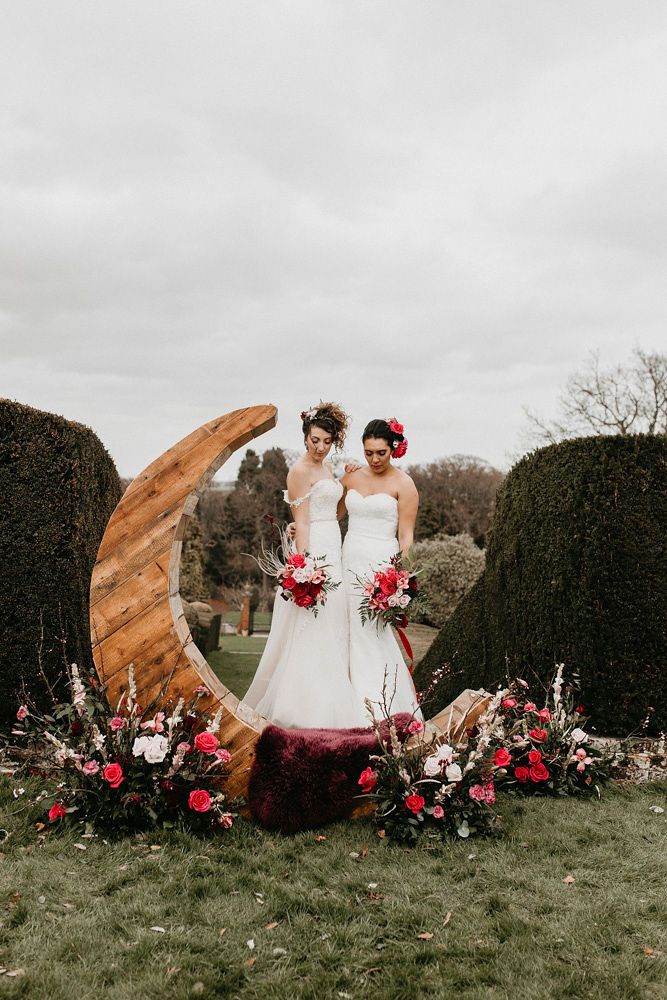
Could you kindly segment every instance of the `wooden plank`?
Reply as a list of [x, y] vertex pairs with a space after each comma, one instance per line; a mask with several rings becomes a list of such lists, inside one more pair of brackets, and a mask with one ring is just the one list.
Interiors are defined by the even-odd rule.
[[114, 632], [158, 601], [164, 592], [166, 574], [164, 566], [166, 558], [151, 563], [114, 589], [106, 596], [97, 601], [91, 611], [91, 630], [98, 644]]

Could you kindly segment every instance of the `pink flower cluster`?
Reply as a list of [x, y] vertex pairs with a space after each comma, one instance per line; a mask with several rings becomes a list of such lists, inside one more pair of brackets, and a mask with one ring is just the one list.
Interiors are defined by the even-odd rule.
[[392, 566], [380, 569], [375, 573], [372, 581], [368, 581], [364, 588], [364, 592], [368, 599], [369, 608], [377, 615], [389, 609], [399, 609], [405, 611], [417, 589], [416, 575], [406, 570], [398, 570]]
[[495, 803], [495, 789], [493, 781], [482, 784], [477, 784], [470, 787], [469, 792], [469, 797], [475, 801], [482, 802], [492, 805]]

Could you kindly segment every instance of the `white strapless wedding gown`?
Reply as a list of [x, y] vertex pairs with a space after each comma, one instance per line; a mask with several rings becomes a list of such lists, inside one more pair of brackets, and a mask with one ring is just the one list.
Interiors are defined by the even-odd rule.
[[[373, 494], [365, 497], [353, 488], [347, 491], [346, 504], [349, 515], [349, 525], [342, 552], [344, 585], [347, 593], [349, 617], [349, 667], [352, 684], [362, 705], [365, 697], [375, 703], [382, 702], [382, 690], [386, 675], [387, 699], [393, 697], [390, 707], [391, 714], [402, 712], [415, 712], [415, 717], [423, 721], [412, 679], [390, 626], [380, 626], [379, 630], [372, 621], [362, 625], [359, 608], [363, 595], [357, 587], [355, 574], [365, 579], [382, 564], [386, 564], [399, 550], [396, 534], [398, 526], [398, 501], [387, 493]], [[384, 713], [381, 708], [375, 710], [376, 716], [382, 717]]]
[[[313, 612], [276, 597], [269, 638], [256, 673], [243, 701], [273, 723], [284, 728], [350, 728], [370, 725], [370, 720], [351, 684], [348, 665], [348, 622], [345, 590], [342, 585], [329, 593], [316, 618]], [[327, 572], [334, 581], [342, 581], [341, 538], [336, 512], [343, 489], [338, 480], [324, 479], [315, 483], [308, 495], [310, 523], [308, 550], [313, 557], [323, 557], [329, 565]]]

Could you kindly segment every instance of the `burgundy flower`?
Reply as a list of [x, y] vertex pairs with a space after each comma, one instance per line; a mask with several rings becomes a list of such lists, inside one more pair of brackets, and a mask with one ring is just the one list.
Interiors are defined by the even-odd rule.
[[71, 725], [71, 730], [72, 734], [77, 735], [81, 735], [84, 729], [82, 721], [79, 719], [75, 719]]

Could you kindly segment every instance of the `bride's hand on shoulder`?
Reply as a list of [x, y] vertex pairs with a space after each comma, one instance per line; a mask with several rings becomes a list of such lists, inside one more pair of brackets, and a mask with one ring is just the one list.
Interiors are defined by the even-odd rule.
[[349, 461], [344, 467], [346, 475], [356, 472], [362, 469], [363, 467], [362, 465], [354, 461]]

